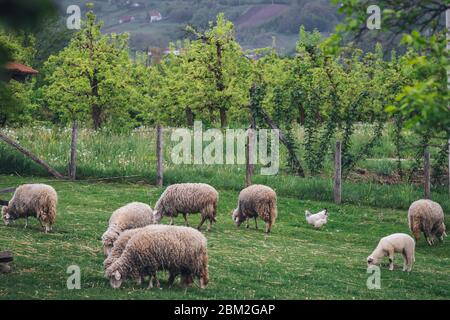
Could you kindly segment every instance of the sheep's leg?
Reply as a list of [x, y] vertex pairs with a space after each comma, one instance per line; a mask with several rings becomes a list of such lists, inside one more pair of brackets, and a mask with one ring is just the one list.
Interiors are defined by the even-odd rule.
[[170, 271], [169, 273], [169, 277], [168, 282], [169, 286], [172, 286], [174, 282], [177, 275], [177, 273]]
[[28, 225], [28, 215], [26, 218], [24, 229], [26, 229]]
[[272, 226], [270, 222], [266, 222], [266, 226], [265, 231], [266, 233], [270, 233], [271, 232], [271, 228]]
[[207, 231], [210, 231], [212, 227], [213, 221], [213, 220], [211, 217], [209, 220]]
[[155, 282], [157, 288], [160, 288], [160, 283], [157, 277], [156, 278], [156, 273], [151, 273], [149, 282], [148, 289], [152, 289], [154, 284], [152, 283]]
[[257, 217], [254, 217], [255, 223], [255, 228], [258, 229], [257, 221]]
[[174, 219], [172, 215], [170, 218], [170, 225], [174, 225]]
[[198, 226], [197, 229], [200, 230], [201, 226], [202, 226], [206, 219], [206, 216], [202, 215], [202, 217], [201, 221]]
[[246, 218], [246, 227], [248, 230], [249, 226], [249, 218]]
[[189, 226], [189, 223], [187, 219], [187, 214], [185, 213], [183, 213], [183, 217], [185, 221], [185, 226]]
[[394, 251], [392, 250], [390, 251], [389, 252], [389, 270], [392, 271], [394, 270]]
[[403, 266], [403, 271], [407, 271], [408, 269], [409, 263], [408, 254], [405, 249], [402, 253], [404, 261]]

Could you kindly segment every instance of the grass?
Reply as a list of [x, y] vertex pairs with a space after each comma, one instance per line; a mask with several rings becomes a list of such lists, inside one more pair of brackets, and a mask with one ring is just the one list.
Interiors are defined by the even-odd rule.
[[[119, 290], [111, 289], [107, 280], [103, 278], [102, 267], [103, 257], [99, 240], [106, 227], [108, 218], [113, 210], [129, 201], [141, 201], [154, 204], [163, 190], [141, 183], [112, 183], [62, 182], [36, 177], [16, 177], [0, 175], [0, 188], [31, 182], [45, 181], [54, 186], [59, 195], [59, 216], [52, 234], [39, 233], [37, 220], [31, 218], [28, 229], [23, 229], [24, 221], [19, 219], [11, 226], [0, 225], [0, 250], [11, 249], [15, 255], [12, 274], [0, 275], [0, 299], [245, 299], [450, 299], [449, 241], [429, 247], [422, 238], [416, 246], [416, 262], [410, 275], [401, 271], [402, 257], [396, 256], [396, 271], [389, 272], [385, 264], [381, 269], [381, 290], [368, 290], [366, 286], [367, 277], [365, 260], [382, 236], [397, 232], [408, 232], [406, 211], [346, 204], [338, 206], [324, 201], [309, 201], [301, 196], [292, 197], [280, 196], [278, 200], [279, 217], [272, 234], [266, 236], [262, 230], [262, 221], [259, 230], [235, 227], [229, 215], [236, 203], [238, 191], [230, 189], [219, 189], [220, 195], [218, 221], [211, 232], [204, 232], [208, 239], [210, 274], [210, 283], [205, 291], [194, 287], [184, 290], [178, 284], [171, 288], [166, 285], [167, 275], [160, 274], [163, 290], [146, 290], [129, 281]], [[315, 230], [306, 225], [304, 218], [304, 209], [318, 210], [326, 206], [330, 212], [330, 222], [321, 230]], [[66, 290], [67, 267], [74, 264], [81, 268], [81, 290]], [[193, 215], [189, 219], [193, 225], [198, 222], [199, 215]], [[180, 225], [183, 219], [179, 217], [175, 222]]]
[[[155, 133], [153, 129], [141, 128], [125, 133], [115, 133], [108, 130], [93, 131], [81, 128], [79, 135], [77, 178], [84, 179], [108, 177], [137, 176], [137, 180], [154, 183], [156, 177], [155, 168]], [[172, 148], [177, 142], [171, 142], [169, 131], [165, 133], [164, 180], [166, 184], [195, 181], [209, 183], [221, 189], [232, 191], [239, 191], [243, 185], [246, 168], [242, 165], [175, 165], [170, 161]], [[423, 196], [422, 186], [403, 183], [392, 185], [382, 184], [377, 181], [366, 181], [358, 182], [346, 180], [343, 185], [343, 199], [346, 203], [388, 208], [407, 209], [413, 201]], [[286, 172], [286, 149], [280, 147], [280, 172], [276, 176], [259, 176], [259, 166], [255, 171], [254, 182], [271, 185], [278, 190], [278, 195], [318, 201], [332, 201], [332, 173], [331, 154], [327, 159], [325, 171], [322, 175], [317, 177], [301, 178], [290, 175]], [[67, 173], [70, 141], [70, 129], [33, 127], [5, 130], [6, 134], [16, 140], [46, 161], [60, 172]], [[47, 176], [48, 174], [40, 167], [4, 143], [0, 142], [0, 174], [29, 175]], [[358, 165], [376, 174], [385, 175], [392, 174], [396, 169], [396, 163], [392, 159], [392, 144], [389, 126], [386, 134], [370, 159], [362, 161]], [[447, 188], [443, 186], [433, 188], [433, 199], [440, 202], [446, 212], [450, 212], [450, 204]], [[366, 126], [360, 126], [355, 134], [354, 148], [360, 148], [371, 129]], [[299, 129], [298, 140], [303, 142], [303, 133]], [[408, 167], [411, 161], [405, 160], [404, 167]], [[304, 151], [300, 149], [300, 154], [304, 155]]]

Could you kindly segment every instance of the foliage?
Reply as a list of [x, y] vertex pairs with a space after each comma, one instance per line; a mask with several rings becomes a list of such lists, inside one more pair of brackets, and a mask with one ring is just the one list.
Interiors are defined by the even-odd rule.
[[136, 71], [129, 58], [126, 34], [120, 35], [102, 35], [100, 31], [101, 23], [96, 22], [96, 16], [90, 10], [86, 15], [86, 19], [82, 28], [70, 42], [68, 46], [58, 53], [49, 57], [44, 67], [45, 77], [45, 84], [41, 89], [43, 93], [44, 100], [62, 121], [71, 120], [81, 120], [86, 121], [89, 117], [95, 129], [99, 129], [106, 120], [114, 121], [113, 125], [119, 127], [133, 125], [132, 112], [136, 113], [140, 103], [140, 87], [133, 77]]

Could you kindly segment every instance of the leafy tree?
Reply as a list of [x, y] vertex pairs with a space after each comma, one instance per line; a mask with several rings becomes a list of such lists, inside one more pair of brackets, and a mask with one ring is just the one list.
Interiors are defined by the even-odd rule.
[[114, 118], [113, 125], [118, 126], [129, 125], [130, 115], [130, 106], [135, 107], [141, 104], [139, 88], [133, 80], [133, 66], [129, 58], [127, 42], [128, 38], [127, 34], [118, 35], [114, 34], [110, 36], [100, 34], [101, 24], [97, 22], [94, 14], [91, 9], [87, 14], [81, 30], [76, 34], [67, 47], [58, 53], [49, 57], [44, 66], [45, 78], [46, 83], [42, 90], [44, 98], [52, 110], [58, 114], [64, 120], [84, 120], [90, 118], [95, 129], [100, 128], [106, 120]]

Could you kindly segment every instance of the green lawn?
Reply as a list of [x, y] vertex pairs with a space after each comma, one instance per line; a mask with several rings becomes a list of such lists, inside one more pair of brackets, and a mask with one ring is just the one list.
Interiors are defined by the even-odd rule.
[[[247, 299], [450, 299], [450, 239], [433, 247], [428, 247], [422, 238], [416, 246], [416, 262], [410, 275], [401, 271], [402, 259], [400, 255], [396, 257], [396, 270], [390, 273], [384, 264], [382, 268], [381, 290], [368, 290], [366, 286], [367, 277], [365, 260], [382, 236], [397, 232], [408, 232], [406, 211], [346, 205], [337, 206], [331, 203], [310, 201], [280, 196], [278, 200], [279, 217], [271, 234], [267, 236], [263, 233], [261, 221], [259, 230], [234, 227], [230, 214], [237, 201], [238, 191], [220, 190], [218, 222], [210, 233], [203, 231], [208, 239], [210, 266], [210, 282], [206, 290], [201, 290], [194, 286], [186, 290], [177, 285], [167, 288], [167, 275], [160, 274], [163, 289], [146, 290], [129, 281], [119, 290], [110, 289], [109, 282], [103, 276], [102, 263], [103, 259], [100, 238], [106, 227], [109, 216], [117, 207], [132, 201], [148, 202], [152, 207], [163, 190], [145, 184], [68, 182], [50, 181], [44, 178], [20, 178], [9, 176], [0, 176], [0, 189], [28, 182], [46, 181], [56, 189], [59, 195], [59, 215], [52, 235], [39, 232], [37, 220], [31, 219], [28, 229], [23, 229], [24, 220], [17, 221], [11, 226], [0, 225], [0, 250], [11, 249], [15, 255], [12, 274], [0, 275], [0, 299], [214, 299], [218, 298]], [[304, 219], [304, 209], [318, 210], [327, 207], [330, 213], [329, 223], [321, 230], [314, 230], [307, 225]], [[70, 290], [66, 289], [67, 267], [75, 264], [81, 268], [81, 290]], [[199, 215], [189, 217], [192, 224], [197, 223]], [[175, 221], [182, 225], [182, 216]]]

